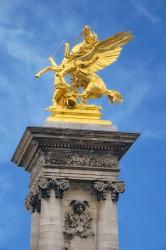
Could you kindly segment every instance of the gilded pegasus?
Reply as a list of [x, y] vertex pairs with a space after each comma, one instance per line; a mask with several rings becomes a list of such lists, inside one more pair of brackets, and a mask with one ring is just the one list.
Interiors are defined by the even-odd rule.
[[[129, 32], [120, 32], [102, 41], [98, 40], [96, 33], [91, 30], [89, 26], [85, 26], [82, 31], [83, 38], [83, 42], [77, 45], [70, 51], [69, 47], [69, 43], [65, 43], [65, 51], [64, 58], [59, 66], [51, 56], [49, 59], [51, 65], [45, 68], [38, 73], [35, 77], [40, 77], [44, 73], [50, 70], [55, 72], [55, 89], [52, 102], [54, 106], [59, 105], [68, 108], [75, 108], [78, 106], [84, 108], [88, 106], [86, 104], [88, 99], [93, 98], [98, 98], [105, 94], [109, 99], [110, 103], [119, 103], [123, 100], [122, 96], [118, 91], [114, 90], [108, 90], [104, 82], [96, 73], [96, 72], [105, 68], [116, 61], [119, 56], [123, 46], [133, 39], [133, 35]], [[68, 84], [65, 80], [65, 75], [70, 75], [70, 83]], [[81, 86], [83, 90], [80, 94], [79, 89]], [[77, 101], [80, 99], [80, 102]]]

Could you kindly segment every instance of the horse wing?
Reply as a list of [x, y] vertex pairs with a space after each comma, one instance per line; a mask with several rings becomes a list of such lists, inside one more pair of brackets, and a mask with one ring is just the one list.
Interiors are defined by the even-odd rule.
[[129, 32], [121, 32], [117, 34], [102, 41], [98, 42], [90, 52], [85, 55], [80, 57], [76, 60], [79, 67], [88, 72], [96, 72], [108, 66], [113, 63], [117, 60], [122, 49], [122, 46], [128, 43], [133, 37], [133, 35]]

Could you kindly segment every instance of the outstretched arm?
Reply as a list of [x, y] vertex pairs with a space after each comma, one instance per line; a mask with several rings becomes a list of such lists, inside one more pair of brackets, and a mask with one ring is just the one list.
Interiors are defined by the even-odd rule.
[[50, 70], [50, 71], [54, 71], [54, 72], [63, 70], [62, 69], [62, 67], [58, 66], [55, 61], [52, 57], [49, 57], [48, 60], [51, 64], [51, 66], [46, 67], [36, 74], [35, 77], [39, 78], [41, 75]]
[[54, 71], [54, 72], [62, 70], [61, 69], [61, 68], [57, 66], [49, 66], [47, 67], [46, 67], [36, 74], [35, 77], [38, 78], [43, 74], [48, 71]]
[[37, 78], [38, 78], [43, 74], [48, 71], [51, 70], [56, 71], [52, 68], [55, 68], [53, 66], [49, 66], [47, 67], [46, 67], [40, 71], [34, 76]]

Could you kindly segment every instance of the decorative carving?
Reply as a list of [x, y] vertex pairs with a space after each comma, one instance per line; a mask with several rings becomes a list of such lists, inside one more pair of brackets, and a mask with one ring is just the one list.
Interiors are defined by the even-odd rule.
[[58, 198], [62, 199], [64, 194], [64, 191], [68, 189], [69, 187], [69, 180], [65, 179], [56, 179], [50, 178], [46, 179], [42, 178], [44, 179], [40, 179], [36, 186], [34, 190], [30, 192], [28, 196], [25, 201], [25, 207], [32, 213], [36, 212], [34, 211], [40, 212], [41, 204], [41, 199], [49, 198], [51, 189], [53, 189], [55, 192], [55, 197]]
[[25, 200], [25, 206], [27, 209], [28, 210], [32, 213], [34, 213], [36, 210], [39, 214], [40, 213], [41, 207], [41, 200], [40, 193], [38, 193], [37, 189], [36, 192], [32, 193], [34, 192], [30, 192], [26, 199]]
[[110, 182], [100, 181], [96, 181], [94, 184], [94, 189], [96, 190], [97, 198], [98, 201], [102, 200], [106, 200], [106, 196], [108, 191], [112, 192], [111, 193], [111, 197], [112, 201], [118, 201], [119, 197], [119, 193], [123, 193], [125, 190], [125, 183], [121, 181], [122, 182], [118, 181]]
[[106, 195], [107, 183], [101, 182], [102, 181], [97, 181], [94, 183], [94, 187], [96, 191], [97, 196], [97, 200], [99, 201], [102, 200], [106, 200]]
[[38, 187], [39, 191], [41, 194], [41, 196], [43, 199], [48, 198], [50, 197], [50, 193], [51, 189], [54, 189], [54, 179], [40, 179], [39, 184], [38, 182]]
[[38, 185], [39, 189], [41, 193], [42, 198], [46, 198], [50, 197], [50, 190], [53, 189], [55, 190], [55, 197], [58, 198], [62, 199], [63, 197], [64, 191], [68, 189], [69, 187], [69, 180], [63, 179], [64, 180], [59, 179], [61, 180], [53, 179], [41, 179]]
[[95, 236], [91, 229], [91, 223], [92, 219], [86, 210], [87, 207], [89, 207], [89, 205], [87, 201], [79, 201], [73, 200], [72, 202], [71, 200], [70, 207], [71, 207], [67, 213], [66, 211], [65, 218], [65, 230], [63, 231], [64, 235], [65, 245], [65, 250], [68, 250], [70, 246], [71, 242], [71, 240], [77, 236], [81, 238], [87, 238]]
[[57, 165], [78, 168], [84, 167], [85, 168], [100, 168], [104, 169], [117, 168], [117, 160], [116, 156], [111, 155], [110, 152], [102, 152], [100, 151], [96, 152], [89, 150], [81, 150], [79, 153], [79, 149], [77, 152], [71, 152], [71, 150], [67, 150], [67, 148], [65, 151], [56, 149], [56, 151], [53, 151], [46, 153], [45, 162], [46, 164], [50, 165]]
[[[38, 177], [40, 173], [44, 164], [44, 156], [43, 152], [41, 152], [39, 157], [37, 161], [38, 162], [35, 162], [34, 166], [31, 171], [31, 176], [30, 181], [31, 179], [30, 183], [32, 186], [33, 181], [34, 183], [37, 178], [37, 175]], [[35, 160], [36, 159], [32, 160], [35, 161]]]

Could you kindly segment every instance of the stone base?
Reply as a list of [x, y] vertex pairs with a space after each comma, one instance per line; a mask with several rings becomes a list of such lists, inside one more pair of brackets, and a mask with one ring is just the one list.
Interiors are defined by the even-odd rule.
[[111, 125], [95, 124], [91, 124], [81, 123], [67, 122], [59, 121], [55, 121], [49, 122], [51, 121], [46, 121], [44, 125], [42, 126], [47, 127], [57, 128], [66, 129], [82, 130], [97, 131], [101, 131], [116, 132], [117, 130], [117, 126], [115, 125]]
[[[119, 180], [119, 161], [138, 137], [139, 133], [125, 133], [116, 131], [116, 127], [107, 124], [87, 124], [73, 123], [72, 118], [70, 122], [61, 122], [53, 120], [46, 123], [44, 127], [28, 127], [25, 132], [17, 148], [12, 160], [18, 166], [22, 167], [31, 174], [30, 185], [29, 184], [30, 191], [26, 199], [25, 206], [32, 214], [31, 246], [31, 250], [98, 250], [118, 250], [118, 236], [117, 203], [120, 193], [124, 192], [124, 182]], [[77, 116], [71, 110], [69, 115]], [[79, 209], [78, 204], [82, 205]]]
[[96, 124], [107, 125], [111, 125], [112, 123], [111, 121], [103, 120], [100, 119], [101, 115], [100, 109], [102, 108], [92, 105], [87, 105], [87, 108], [85, 109], [78, 108], [76, 109], [68, 109], [60, 107], [50, 106], [48, 110], [53, 114], [47, 118], [47, 122], [57, 122], [55, 121], [64, 122], [80, 123], [89, 124]]

